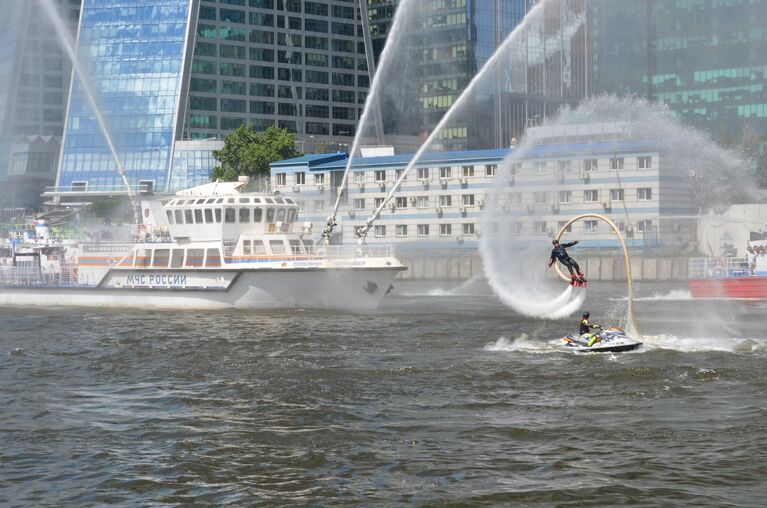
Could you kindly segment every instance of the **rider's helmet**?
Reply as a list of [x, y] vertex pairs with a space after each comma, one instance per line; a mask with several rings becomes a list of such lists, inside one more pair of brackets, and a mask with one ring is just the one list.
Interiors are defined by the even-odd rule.
[[584, 312], [582, 316], [584, 319], [588, 319], [590, 317], [590, 313], [587, 311], [588, 312]]
[[553, 240], [552, 241], [552, 245], [555, 245], [559, 243], [560, 242], [556, 239], [555, 239]]

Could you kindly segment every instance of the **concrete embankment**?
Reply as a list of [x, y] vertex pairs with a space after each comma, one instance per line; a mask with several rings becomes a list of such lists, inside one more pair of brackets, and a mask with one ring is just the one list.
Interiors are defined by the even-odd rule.
[[[478, 252], [457, 255], [412, 256], [402, 255], [397, 256], [409, 269], [397, 277], [402, 280], [468, 280], [483, 273], [483, 262]], [[688, 259], [681, 257], [665, 257], [661, 258], [645, 257], [632, 258], [632, 276], [635, 281], [683, 281], [688, 279]], [[591, 281], [617, 281], [626, 280], [626, 268], [622, 257], [586, 257], [578, 259], [582, 269]], [[552, 278], [556, 278], [556, 273], [552, 268], [547, 274]]]

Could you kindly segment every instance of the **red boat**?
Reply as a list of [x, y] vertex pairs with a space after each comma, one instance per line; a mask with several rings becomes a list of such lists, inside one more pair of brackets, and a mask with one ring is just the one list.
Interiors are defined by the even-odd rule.
[[767, 300], [767, 241], [750, 242], [752, 250], [745, 258], [699, 258], [690, 260], [690, 273], [688, 283], [692, 298], [761, 300]]

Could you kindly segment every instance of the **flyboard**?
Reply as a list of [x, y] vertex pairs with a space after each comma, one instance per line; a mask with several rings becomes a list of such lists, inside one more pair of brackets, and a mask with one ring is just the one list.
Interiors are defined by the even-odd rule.
[[[634, 314], [632, 276], [630, 258], [625, 241], [617, 226], [607, 217], [597, 214], [585, 214], [574, 217], [562, 226], [556, 237], [558, 241], [573, 223], [583, 219], [592, 218], [600, 220], [608, 224], [612, 230], [617, 236], [621, 244], [626, 268], [628, 292], [628, 323], [636, 339], [619, 328], [610, 328], [596, 334], [598, 340], [589, 347], [588, 340], [583, 338], [579, 335], [569, 335], [563, 338], [567, 350], [579, 352], [617, 352], [630, 351], [638, 348], [643, 344], [636, 338], [641, 338]], [[561, 279], [575, 287], [586, 287], [587, 283], [586, 277], [569, 276], [565, 275], [557, 262], [555, 268]]]

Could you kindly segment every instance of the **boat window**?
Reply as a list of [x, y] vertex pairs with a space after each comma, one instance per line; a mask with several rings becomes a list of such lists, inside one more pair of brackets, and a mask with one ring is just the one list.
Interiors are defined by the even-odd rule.
[[295, 201], [289, 198], [285, 198], [286, 203], [291, 204], [295, 204]]
[[288, 221], [289, 223], [293, 223], [295, 221], [296, 215], [296, 210], [292, 209], [289, 212], [288, 217]]
[[267, 254], [265, 246], [262, 240], [253, 240], [253, 253], [256, 255], [265, 255]]
[[198, 225], [203, 223], [203, 214], [201, 209], [195, 209], [194, 212], [195, 217], [195, 221]]
[[215, 222], [217, 223], [221, 223], [221, 219], [222, 213], [221, 209], [215, 209]]
[[151, 266], [158, 268], [167, 268], [169, 263], [170, 249], [157, 249], [154, 253], [153, 265]]
[[187, 202], [184, 200], [178, 200], [175, 204], [178, 206], [185, 204]]
[[188, 249], [187, 254], [185, 266], [188, 267], [202, 267], [204, 258], [204, 249]]
[[277, 221], [285, 221], [286, 211], [284, 208], [280, 208], [278, 209], [277, 210], [277, 215], [276, 217]]
[[255, 197], [254, 199], [253, 197], [253, 202], [256, 204], [260, 204], [262, 202], [260, 198]]
[[275, 203], [280, 204], [285, 204], [285, 201], [281, 198], [273, 198], [275, 199]]
[[174, 212], [175, 218], [175, 222], [178, 224], [182, 224], [184, 223], [183, 218], [183, 214], [181, 210], [175, 210]]
[[209, 209], [205, 209], [205, 221], [208, 225], [209, 224], [213, 223], [213, 213], [212, 209], [207, 208]]
[[246, 255], [250, 255], [252, 251], [252, 241], [249, 239], [245, 239], [247, 240], [243, 240], [243, 254]]
[[250, 216], [251, 218], [250, 209], [248, 208], [240, 208], [239, 211], [239, 222], [241, 223], [245, 223], [250, 222]]
[[188, 224], [194, 224], [193, 215], [193, 214], [192, 210], [188, 209], [184, 211], [185, 219], [185, 223]]
[[171, 268], [179, 268], [183, 266], [184, 253], [184, 249], [173, 249], [172, 253], [171, 262], [170, 264]]
[[233, 198], [228, 198], [227, 201], [227, 203], [231, 204], [235, 203], [235, 199]]
[[174, 224], [173, 216], [173, 212], [170, 210], [166, 210], [166, 213], [169, 224]]
[[284, 245], [282, 240], [270, 240], [269, 243], [272, 254], [281, 254], [285, 253], [285, 250]]
[[248, 198], [239, 198], [239, 203], [243, 204], [247, 204], [250, 203], [250, 199]]
[[145, 249], [140, 249], [137, 254], [135, 264], [136, 262], [136, 267], [143, 268], [150, 267], [152, 251]]
[[219, 204], [223, 203], [224, 199], [225, 198], [220, 198], [216, 200], [216, 203]]
[[274, 221], [275, 212], [274, 208], [267, 208], [266, 215], [266, 222], [269, 223], [273, 223]]
[[293, 254], [300, 254], [301, 252], [301, 248], [299, 240], [295, 239], [294, 239], [289, 240], [289, 241], [291, 248]]
[[206, 267], [221, 267], [221, 257], [220, 250], [214, 248], [212, 249], [207, 249]]
[[235, 221], [235, 209], [233, 208], [227, 208], [226, 207], [224, 217], [225, 215], [225, 222], [228, 223], [234, 223]]
[[274, 202], [273, 198], [264, 198], [265, 202], [268, 204], [274, 204]]
[[208, 199], [204, 202], [207, 204], [211, 204], [215, 202], [215, 198], [210, 198], [212, 199]]
[[198, 199], [196, 202], [196, 204], [203, 204], [205, 201], [205, 199]]
[[262, 222], [262, 209], [260, 208], [254, 208], [253, 211], [253, 222], [258, 223]]

